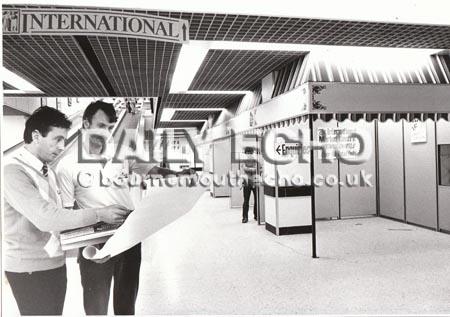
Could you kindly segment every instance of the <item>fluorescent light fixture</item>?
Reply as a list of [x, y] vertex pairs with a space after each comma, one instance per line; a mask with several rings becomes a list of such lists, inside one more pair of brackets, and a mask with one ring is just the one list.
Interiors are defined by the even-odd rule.
[[226, 110], [226, 108], [215, 108], [213, 107], [209, 108], [204, 107], [200, 108], [168, 108], [170, 109], [174, 109], [176, 111], [196, 111], [194, 112], [201, 111], [219, 111]]
[[170, 121], [176, 110], [173, 108], [164, 108], [161, 114], [160, 122], [161, 121]]
[[6, 94], [27, 94], [27, 92], [20, 90], [10, 90], [6, 89], [8, 90], [3, 90], [3, 93]]
[[222, 111], [226, 109], [227, 108], [164, 108], [162, 111], [160, 121], [163, 122], [168, 122], [173, 121], [177, 122], [184, 121], [208, 121], [206, 120], [172, 120], [173, 114], [174, 116], [175, 111], [208, 111]]
[[222, 90], [224, 91], [216, 90], [189, 90], [184, 93], [189, 94], [221, 94], [232, 95], [247, 94], [251, 93], [251, 91], [239, 90], [234, 91]]
[[177, 63], [171, 84], [170, 93], [183, 93], [187, 91], [193, 79], [197, 72], [205, 57], [208, 52], [210, 42], [202, 41], [196, 41], [195, 43], [183, 44], [178, 58]]
[[[308, 51], [313, 49], [319, 47], [319, 45], [308, 45], [298, 44], [276, 43], [247, 42], [225, 41], [212, 41], [209, 49], [224, 50], [266, 50], [289, 51]], [[201, 41], [190, 41], [196, 43]]]
[[202, 119], [190, 119], [188, 120], [178, 120], [162, 121], [162, 120], [159, 122], [164, 123], [172, 123], [177, 122], [175, 123], [182, 122], [205, 122], [208, 120]]
[[4, 67], [2, 67], [2, 80], [7, 83], [18, 89], [18, 90], [23, 92], [19, 92], [16, 90], [4, 90], [4, 93], [18, 93], [22, 94], [31, 93], [43, 93], [43, 92], [27, 81], [16, 74], [10, 71]]
[[[225, 41], [213, 41], [208, 43], [209, 49], [222, 50], [265, 50], [311, 52], [328, 52], [351, 53], [349, 54], [362, 53], [383, 52], [390, 53], [395, 52], [407, 54], [428, 54], [428, 55], [440, 52], [442, 49], [424, 49], [404, 48], [370, 47], [348, 46], [315, 45], [299, 44], [273, 43], [247, 42]], [[192, 41], [190, 42], [196, 44], [199, 42], [207, 42], [205, 41]]]

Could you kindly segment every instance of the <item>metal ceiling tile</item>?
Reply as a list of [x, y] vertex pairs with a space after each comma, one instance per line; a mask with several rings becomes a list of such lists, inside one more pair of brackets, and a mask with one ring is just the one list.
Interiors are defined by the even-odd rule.
[[264, 76], [296, 58], [306, 53], [304, 52], [278, 51], [219, 50], [210, 50], [206, 56], [191, 84], [188, 90], [249, 90], [257, 84]]
[[5, 82], [3, 82], [3, 90], [18, 90], [17, 88]]
[[172, 121], [170, 122], [159, 122], [157, 129], [158, 128], [195, 128], [199, 129], [203, 126], [204, 122], [191, 121], [187, 122], [180, 122]]
[[212, 110], [204, 111], [186, 111], [180, 110], [182, 111], [175, 111], [175, 112], [171, 119], [174, 120], [209, 120], [207, 119], [211, 116], [215, 116], [214, 117], [220, 114], [222, 110], [210, 111]]

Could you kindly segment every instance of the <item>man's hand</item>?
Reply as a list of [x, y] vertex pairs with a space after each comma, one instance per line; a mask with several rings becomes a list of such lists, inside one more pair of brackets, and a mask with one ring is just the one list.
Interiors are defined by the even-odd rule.
[[100, 221], [111, 224], [122, 224], [130, 213], [131, 211], [123, 206], [116, 204], [114, 205], [113, 205], [97, 209], [98, 222], [99, 221]]

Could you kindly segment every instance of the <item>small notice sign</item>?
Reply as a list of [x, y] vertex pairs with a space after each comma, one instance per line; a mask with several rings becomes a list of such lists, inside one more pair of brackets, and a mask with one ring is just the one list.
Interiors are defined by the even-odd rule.
[[417, 143], [423, 143], [427, 142], [427, 134], [426, 123], [422, 122], [418, 119], [414, 119], [414, 120], [411, 125], [410, 132], [410, 136], [411, 142], [412, 144]]

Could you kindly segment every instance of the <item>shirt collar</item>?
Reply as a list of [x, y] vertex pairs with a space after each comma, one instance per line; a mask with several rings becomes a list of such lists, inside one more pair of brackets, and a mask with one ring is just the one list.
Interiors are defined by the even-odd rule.
[[33, 154], [27, 149], [24, 147], [18, 152], [17, 157], [35, 169], [39, 171], [41, 171], [44, 164], [41, 160], [40, 160]]

